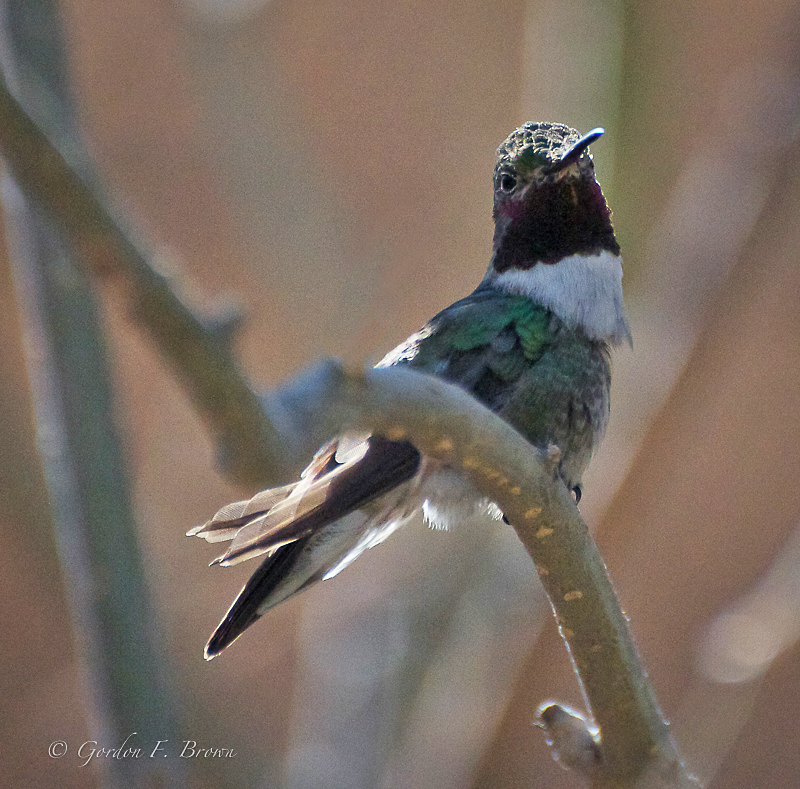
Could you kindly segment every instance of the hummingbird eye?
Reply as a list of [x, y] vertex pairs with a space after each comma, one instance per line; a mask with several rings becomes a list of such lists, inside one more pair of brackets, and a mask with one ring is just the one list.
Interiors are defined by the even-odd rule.
[[511, 172], [503, 172], [498, 179], [498, 186], [499, 190], [505, 193], [511, 193], [517, 185], [517, 179]]

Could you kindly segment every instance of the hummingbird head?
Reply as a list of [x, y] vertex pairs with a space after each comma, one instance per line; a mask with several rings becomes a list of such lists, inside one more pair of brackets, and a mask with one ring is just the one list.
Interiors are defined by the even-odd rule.
[[603, 129], [596, 129], [583, 136], [566, 125], [549, 123], [527, 123], [512, 133], [498, 149], [494, 178], [494, 216], [495, 220], [494, 267], [498, 273], [513, 268], [527, 269], [537, 264], [553, 264], [565, 257], [577, 254], [593, 254], [605, 250], [617, 255], [619, 251], [610, 220], [610, 212], [594, 173], [594, 165], [587, 146], [603, 134]]
[[605, 133], [603, 129], [597, 127], [582, 137], [577, 131], [561, 124], [543, 123], [528, 123], [511, 133], [497, 150], [498, 160], [495, 169], [496, 200], [502, 201], [520, 191], [515, 188], [521, 183], [525, 186], [555, 182], [567, 177], [593, 177], [593, 163], [587, 147]]
[[599, 127], [584, 135], [565, 125], [553, 123], [527, 123], [510, 134], [498, 149], [494, 178], [494, 251], [485, 283], [527, 294], [550, 308], [570, 325], [582, 327], [591, 337], [615, 343], [630, 336], [622, 307], [620, 250], [613, 231], [610, 211], [594, 173], [594, 165], [587, 147], [604, 133]]

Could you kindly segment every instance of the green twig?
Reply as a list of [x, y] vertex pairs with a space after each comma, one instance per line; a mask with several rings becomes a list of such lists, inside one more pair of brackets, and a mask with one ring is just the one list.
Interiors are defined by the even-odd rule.
[[[406, 437], [425, 454], [460, 469], [484, 495], [498, 503], [533, 559], [552, 606], [600, 733], [600, 761], [590, 768], [593, 787], [691, 786], [637, 656], [636, 649], [600, 556], [569, 492], [554, 472], [555, 459], [535, 449], [507, 423], [457, 387], [436, 378], [404, 369], [381, 369], [349, 374], [328, 362], [316, 378], [316, 391], [308, 394], [319, 406], [314, 419], [333, 433], [345, 427], [372, 430], [395, 438]], [[638, 782], [647, 774], [649, 783]]]

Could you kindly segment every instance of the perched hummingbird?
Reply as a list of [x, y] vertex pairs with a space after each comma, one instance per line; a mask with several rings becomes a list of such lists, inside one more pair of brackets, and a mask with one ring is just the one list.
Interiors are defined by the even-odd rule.
[[[579, 501], [581, 476], [606, 427], [609, 411], [610, 347], [631, 340], [622, 298], [622, 266], [608, 207], [596, 178], [588, 146], [604, 133], [598, 128], [584, 136], [562, 124], [528, 123], [513, 132], [499, 147], [494, 175], [494, 244], [487, 274], [474, 292], [443, 310], [381, 361], [378, 366], [406, 365], [456, 383], [510, 423], [536, 447], [558, 446], [560, 475]], [[423, 457], [410, 442], [348, 432], [323, 446], [296, 482], [226, 506], [208, 522], [188, 532], [212, 542], [230, 540], [228, 551], [214, 562], [228, 566], [266, 553], [205, 647], [206, 660], [215, 657], [269, 609], [317, 581], [333, 577], [368, 548], [378, 544], [421, 509], [428, 523], [438, 529], [481, 511], [494, 518], [503, 516], [498, 507], [481, 496], [457, 471], [434, 459]]]

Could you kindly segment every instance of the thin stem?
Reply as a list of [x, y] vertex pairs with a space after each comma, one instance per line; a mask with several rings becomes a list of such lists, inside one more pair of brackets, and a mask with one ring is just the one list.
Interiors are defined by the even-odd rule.
[[657, 770], [659, 786], [683, 786], [689, 782], [640, 662], [627, 622], [620, 608], [602, 560], [571, 495], [555, 473], [549, 457], [533, 447], [507, 423], [460, 389], [434, 377], [402, 369], [369, 370], [365, 373], [347, 373], [329, 364], [327, 380], [320, 376], [314, 401], [325, 405], [315, 415], [320, 424], [372, 430], [394, 438], [408, 437], [424, 454], [459, 468], [481, 493], [498, 503], [533, 559], [570, 652], [592, 714], [600, 730], [601, 765], [592, 774], [596, 786], [632, 786], [644, 775]]

